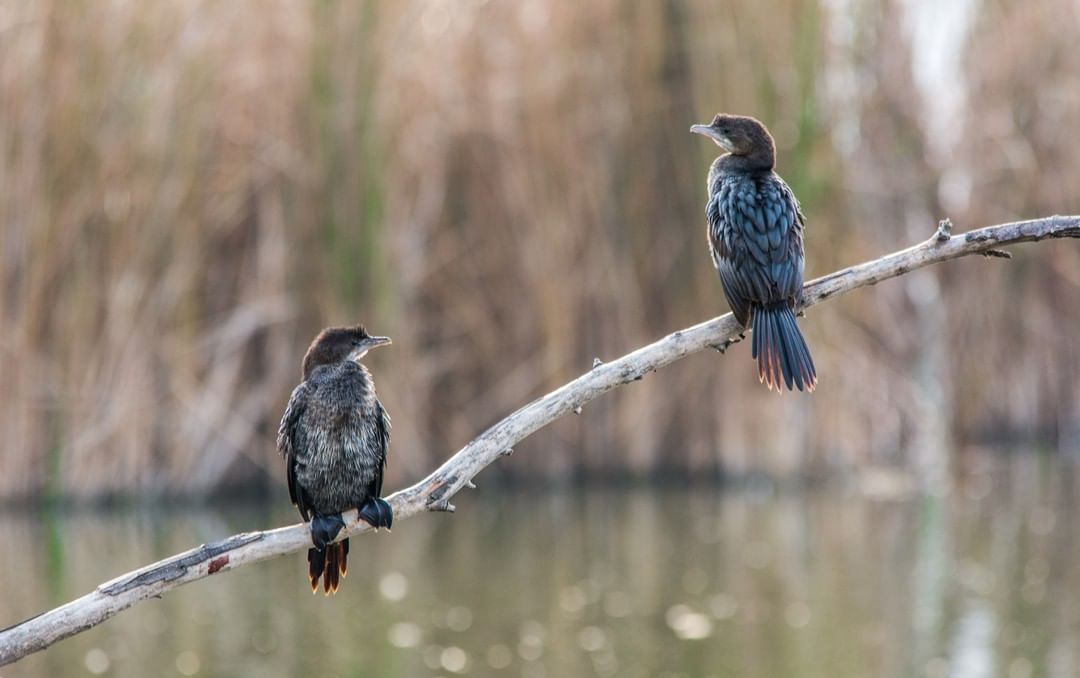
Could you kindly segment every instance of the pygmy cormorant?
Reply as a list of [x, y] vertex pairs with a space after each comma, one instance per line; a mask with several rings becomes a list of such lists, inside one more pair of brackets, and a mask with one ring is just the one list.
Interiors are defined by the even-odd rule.
[[805, 219], [791, 189], [775, 171], [775, 143], [763, 124], [752, 117], [717, 114], [711, 124], [692, 125], [691, 132], [709, 137], [726, 152], [712, 163], [707, 178], [708, 200], [706, 211], [709, 243], [714, 264], [718, 270], [724, 292], [737, 320], [745, 327], [752, 327], [752, 356], [757, 359], [759, 379], [779, 392], [783, 383], [789, 389], [812, 391], [817, 383], [816, 370], [807, 345], [797, 325], [795, 314], [801, 302], [804, 269], [803, 232]]
[[346, 573], [349, 542], [332, 543], [344, 525], [341, 512], [356, 508], [361, 518], [376, 528], [392, 526], [392, 508], [380, 496], [390, 437], [390, 419], [377, 397], [372, 376], [359, 361], [370, 349], [392, 343], [388, 337], [370, 336], [362, 326], [326, 328], [312, 342], [303, 359], [303, 380], [293, 391], [279, 427], [277, 445], [286, 462], [287, 481], [291, 499], [305, 521], [309, 521], [314, 548], [308, 550], [309, 574], [312, 591], [316, 591], [321, 577], [326, 595], [337, 591], [340, 576]]

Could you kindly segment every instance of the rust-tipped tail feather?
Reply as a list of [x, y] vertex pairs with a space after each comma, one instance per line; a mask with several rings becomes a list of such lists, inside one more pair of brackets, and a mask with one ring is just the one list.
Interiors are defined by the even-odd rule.
[[817, 383], [816, 370], [807, 345], [798, 327], [794, 312], [786, 302], [767, 307], [755, 307], [753, 313], [752, 355], [758, 362], [759, 379], [771, 389], [775, 388], [779, 393], [785, 385], [790, 390], [813, 391]]
[[313, 594], [318, 591], [321, 577], [325, 595], [331, 595], [338, 590], [340, 579], [345, 577], [347, 570], [347, 557], [349, 549], [349, 540], [346, 539], [338, 543], [328, 544], [323, 551], [315, 548], [308, 549], [309, 579]]

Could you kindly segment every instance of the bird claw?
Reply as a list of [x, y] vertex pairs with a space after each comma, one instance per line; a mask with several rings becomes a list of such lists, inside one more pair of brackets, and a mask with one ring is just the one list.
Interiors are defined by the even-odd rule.
[[447, 499], [442, 499], [428, 506], [428, 510], [435, 512], [445, 512], [452, 513], [456, 511], [456, 507]]
[[733, 345], [742, 341], [745, 339], [745, 331], [741, 331], [735, 338], [726, 339], [719, 343], [710, 345], [713, 349], [722, 354], [725, 354], [727, 349]]

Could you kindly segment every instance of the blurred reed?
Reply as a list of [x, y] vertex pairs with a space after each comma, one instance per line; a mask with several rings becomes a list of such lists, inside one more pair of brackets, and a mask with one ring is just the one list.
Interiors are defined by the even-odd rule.
[[[370, 360], [395, 425], [390, 487], [419, 475], [508, 411], [590, 367], [674, 329], [727, 311], [703, 241], [704, 172], [714, 152], [686, 129], [720, 109], [759, 115], [778, 136], [780, 166], [808, 212], [809, 277], [921, 240], [946, 213], [960, 228], [1077, 209], [1080, 164], [1064, 133], [1080, 124], [1080, 69], [1075, 6], [1063, 0], [982, 4], [972, 16], [935, 17], [935, 3], [753, 2], [414, 2], [0, 2], [0, 431], [0, 496], [96, 496], [122, 493], [187, 494], [279, 482], [273, 437], [306, 344], [322, 324], [361, 322], [395, 338], [394, 348]], [[1080, 251], [1067, 244], [1021, 249], [1012, 263], [965, 261], [816, 308], [804, 324], [824, 379], [814, 397], [775, 397], [757, 385], [745, 346], [720, 357], [697, 355], [534, 436], [522, 453], [491, 473], [546, 477], [593, 475], [792, 473], [894, 465], [933, 475], [948, 469], [951, 448], [1011, 437], [1036, 438], [1065, 452], [1080, 452]]]

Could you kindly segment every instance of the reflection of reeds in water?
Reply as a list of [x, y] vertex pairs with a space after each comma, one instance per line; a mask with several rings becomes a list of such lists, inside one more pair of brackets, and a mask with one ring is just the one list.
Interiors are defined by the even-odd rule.
[[[984, 10], [974, 30], [1001, 36], [992, 54], [981, 39], [965, 48], [969, 121], [954, 155], [931, 161], [905, 33], [900, 9], [883, 0], [851, 16], [798, 1], [776, 6], [614, 2], [584, 3], [7, 3], [0, 15], [0, 305], [1, 429], [0, 495], [199, 491], [278, 474], [272, 437], [305, 344], [321, 323], [362, 321], [395, 338], [394, 348], [371, 362], [395, 422], [393, 480], [416, 476], [507, 411], [604, 359], [725, 309], [703, 242], [703, 176], [713, 151], [685, 131], [720, 108], [756, 114], [768, 121], [780, 143], [780, 166], [808, 211], [810, 276], [925, 237], [944, 210], [961, 226], [1071, 209], [1078, 171], [1055, 131], [1074, 128], [1080, 111], [1070, 28], [1055, 20], [1057, 0]], [[965, 262], [815, 310], [804, 323], [824, 380], [814, 398], [772, 397], [757, 385], [744, 346], [725, 357], [695, 356], [540, 433], [507, 466], [526, 473], [774, 470], [900, 460], [957, 430], [965, 440], [1016, 432], [1080, 438], [1076, 337], [1079, 255], [1068, 243], [1025, 252], [1014, 263]]]
[[[973, 659], [998, 675], [1027, 662], [1039, 676], [1074, 656], [1079, 638], [1072, 602], [1080, 588], [1080, 570], [1073, 566], [1080, 527], [1066, 518], [1076, 510], [1071, 471], [1027, 457], [994, 474], [980, 473], [951, 498], [879, 502], [828, 491], [773, 495], [750, 493], [588, 490], [567, 494], [485, 492], [451, 522], [433, 516], [410, 521], [408, 529], [354, 539], [349, 574], [334, 598], [310, 595], [302, 553], [205, 579], [148, 602], [4, 670], [13, 677], [68, 675], [105, 658], [116, 675], [155, 675], [199, 663], [202, 675], [451, 675], [464, 654], [468, 675], [492, 675], [492, 659], [510, 675], [591, 675], [755, 675], [902, 676], [934, 674], [927, 666], [948, 661], [958, 673]], [[0, 570], [1, 625], [79, 595], [122, 571], [232, 532], [289, 520], [288, 508], [234, 507], [228, 514], [182, 511], [0, 516], [0, 539], [23, 565]], [[41, 535], [51, 534], [58, 545], [47, 552]]]

